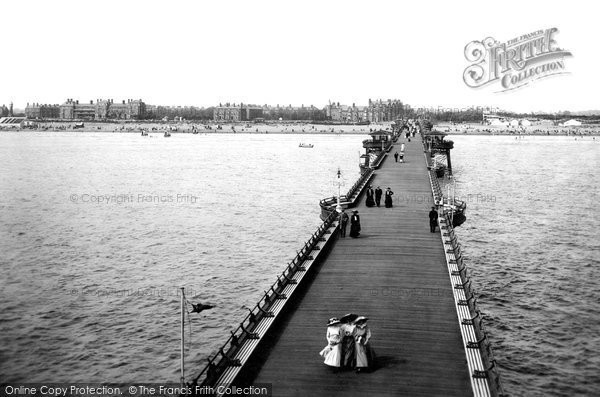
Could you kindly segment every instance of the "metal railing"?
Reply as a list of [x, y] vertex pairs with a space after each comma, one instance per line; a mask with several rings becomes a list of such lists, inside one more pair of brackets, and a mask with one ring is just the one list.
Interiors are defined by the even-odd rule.
[[[350, 208], [354, 206], [357, 199], [364, 188], [366, 187], [367, 183], [374, 174], [374, 169], [367, 169], [358, 179], [348, 191], [345, 195], [340, 195], [340, 203], [346, 203], [347, 207]], [[337, 196], [334, 196], [322, 199], [318, 203], [320, 204], [322, 220], [329, 216], [333, 212], [335, 212], [335, 207], [337, 204]]]
[[[458, 276], [461, 281], [454, 285], [454, 289], [463, 290], [465, 299], [457, 301], [457, 305], [466, 306], [470, 314], [470, 318], [461, 318], [461, 325], [472, 326], [475, 333], [476, 340], [467, 342], [466, 349], [478, 349], [481, 355], [481, 359], [484, 366], [484, 370], [473, 370], [472, 378], [487, 379], [490, 390], [491, 396], [504, 396], [505, 394], [502, 387], [500, 377], [489, 338], [486, 333], [482, 315], [477, 303], [476, 294], [472, 287], [472, 283], [469, 274], [469, 270], [464, 262], [462, 248], [453, 229], [450, 211], [439, 213], [439, 224], [446, 252], [451, 253], [453, 257], [450, 261], [450, 265], [455, 265], [457, 270], [451, 271], [451, 276]], [[433, 170], [429, 170], [429, 178], [435, 203], [443, 203], [443, 192]], [[424, 155], [429, 167], [430, 163], [429, 156]]]
[[304, 271], [301, 264], [306, 260], [311, 259], [310, 254], [320, 241], [337, 218], [337, 213], [333, 212], [319, 227], [299, 251], [276, 280], [252, 309], [248, 308], [249, 312], [225, 342], [218, 350], [218, 352], [207, 358], [208, 362], [199, 374], [195, 377], [190, 386], [201, 385], [213, 385], [230, 366], [241, 366], [240, 361], [233, 358], [246, 340], [259, 338], [254, 330], [264, 317], [274, 317], [270, 309], [278, 299], [285, 298], [282, 291], [290, 284], [294, 284], [293, 276], [299, 271]]

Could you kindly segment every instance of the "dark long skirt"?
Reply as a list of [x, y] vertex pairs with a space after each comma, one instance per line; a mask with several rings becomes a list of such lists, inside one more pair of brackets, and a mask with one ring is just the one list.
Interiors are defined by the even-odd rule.
[[354, 368], [356, 360], [355, 347], [355, 341], [354, 336], [350, 335], [348, 336], [344, 336], [342, 342], [342, 353], [341, 368]]
[[366, 201], [365, 203], [367, 207], [371, 207], [375, 206], [375, 202], [373, 196], [371, 195], [367, 195]]
[[354, 237], [355, 238], [359, 236], [360, 234], [360, 224], [355, 222], [356, 223], [351, 223], [350, 232], [350, 237]]
[[385, 200], [385, 207], [387, 208], [391, 208], [393, 206], [392, 203], [392, 196], [390, 195], [386, 195]]

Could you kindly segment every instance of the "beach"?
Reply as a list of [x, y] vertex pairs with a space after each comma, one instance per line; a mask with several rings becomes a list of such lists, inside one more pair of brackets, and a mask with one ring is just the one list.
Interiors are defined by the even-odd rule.
[[[315, 124], [308, 122], [295, 121], [285, 122], [279, 121], [255, 123], [254, 122], [222, 123], [211, 121], [110, 121], [106, 122], [94, 121], [46, 121], [34, 122], [34, 127], [22, 127], [17, 124], [0, 125], [0, 131], [21, 131], [26, 130], [49, 131], [67, 131], [121, 133], [140, 133], [145, 130], [148, 134], [168, 132], [172, 133], [230, 133], [263, 134], [273, 133], [282, 134], [356, 134], [361, 135], [380, 130], [392, 131], [392, 122], [374, 123], [368, 125], [346, 124]], [[576, 127], [555, 126], [551, 121], [543, 120], [526, 127], [512, 127], [488, 125], [479, 123], [450, 123], [446, 122], [434, 124], [434, 129], [449, 135], [539, 135], [562, 136], [593, 136], [600, 135], [600, 125], [594, 124], [586, 124]], [[82, 123], [84, 127], [76, 127]]]
[[572, 135], [577, 136], [596, 135], [600, 135], [600, 125], [594, 124], [583, 124], [577, 127], [568, 127], [557, 125], [547, 119], [539, 122], [535, 122], [526, 127], [511, 127], [490, 125], [478, 123], [443, 123], [435, 124], [435, 129], [450, 135], [534, 135], [567, 136]]

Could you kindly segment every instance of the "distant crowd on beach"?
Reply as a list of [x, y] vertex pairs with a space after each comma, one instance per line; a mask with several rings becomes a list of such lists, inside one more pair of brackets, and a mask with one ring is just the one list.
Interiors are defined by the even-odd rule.
[[600, 125], [596, 126], [568, 127], [562, 127], [558, 128], [551, 126], [544, 128], [535, 127], [519, 128], [510, 127], [482, 128], [471, 125], [459, 125], [458, 127], [441, 124], [434, 126], [440, 131], [447, 134], [496, 135], [547, 135], [586, 136], [600, 135]]

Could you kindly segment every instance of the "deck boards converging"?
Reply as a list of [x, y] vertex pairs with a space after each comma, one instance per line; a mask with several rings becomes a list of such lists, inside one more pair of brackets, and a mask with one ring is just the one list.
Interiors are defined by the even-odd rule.
[[[433, 200], [421, 143], [418, 138], [406, 143], [404, 163], [396, 163], [391, 155], [383, 162], [372, 181], [372, 186], [390, 187], [394, 192], [394, 208], [377, 207], [366, 208], [363, 197], [356, 208], [361, 218], [362, 232], [359, 238], [339, 238], [312, 281], [280, 326], [279, 332], [267, 341], [267, 346], [256, 361], [259, 365], [252, 384], [273, 383], [273, 396], [328, 396], [340, 392], [345, 395], [468, 396], [473, 394], [447, 268], [444, 249], [439, 233], [429, 233], [428, 213]], [[341, 316], [349, 312], [367, 316], [372, 334], [372, 346], [377, 355], [378, 366], [373, 372], [357, 374], [351, 371], [334, 373], [324, 365], [318, 353], [326, 344], [326, 322], [330, 317]]]

